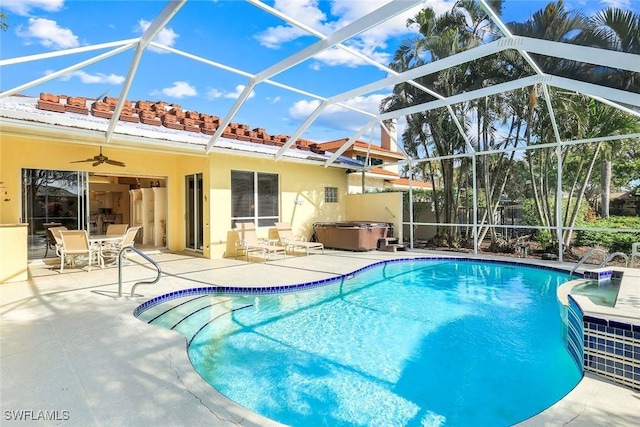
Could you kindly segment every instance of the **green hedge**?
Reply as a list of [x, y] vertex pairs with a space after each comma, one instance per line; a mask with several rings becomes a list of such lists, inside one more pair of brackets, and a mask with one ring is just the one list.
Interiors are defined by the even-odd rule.
[[[640, 233], [624, 232], [584, 231], [576, 231], [576, 236], [575, 245], [580, 246], [603, 247], [608, 248], [610, 252], [622, 252], [630, 254], [632, 243], [636, 242], [640, 242]], [[611, 228], [640, 229], [640, 217], [624, 216], [613, 216], [608, 219], [598, 219], [594, 222], [589, 223], [589, 226], [600, 228]]]

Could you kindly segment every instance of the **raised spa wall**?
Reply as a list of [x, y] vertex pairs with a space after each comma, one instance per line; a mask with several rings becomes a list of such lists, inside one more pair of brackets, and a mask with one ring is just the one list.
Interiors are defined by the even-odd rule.
[[[566, 308], [565, 326], [566, 330], [566, 346], [571, 356], [582, 371], [587, 371], [607, 378], [620, 384], [640, 391], [640, 324], [606, 318], [598, 316], [593, 313], [585, 314], [578, 301], [570, 294], [566, 294], [566, 299], [559, 294], [559, 299]], [[584, 278], [591, 280], [605, 280], [618, 277], [622, 273], [614, 271], [604, 272], [600, 270], [596, 272], [585, 272]]]
[[325, 222], [313, 224], [313, 229], [316, 240], [324, 245], [325, 248], [353, 251], [369, 251], [377, 249], [379, 240], [388, 236], [389, 230], [392, 230], [392, 224], [384, 222], [360, 221], [347, 221], [345, 222]]

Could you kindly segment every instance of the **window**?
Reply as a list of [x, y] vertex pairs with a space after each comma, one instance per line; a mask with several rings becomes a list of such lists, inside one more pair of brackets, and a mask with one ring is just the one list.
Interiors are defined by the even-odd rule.
[[[383, 160], [378, 158], [370, 157], [368, 162], [368, 166], [376, 166], [381, 165], [385, 162]], [[366, 156], [356, 155], [356, 160], [357, 160], [364, 163], [368, 160]]]
[[232, 209], [231, 215], [232, 219], [231, 226], [235, 227], [236, 221], [243, 222], [251, 221], [258, 226], [273, 226], [279, 219], [279, 178], [277, 174], [273, 174], [241, 171], [231, 171], [231, 187]]
[[338, 201], [338, 188], [336, 187], [325, 187], [325, 202], [328, 203], [337, 203]]

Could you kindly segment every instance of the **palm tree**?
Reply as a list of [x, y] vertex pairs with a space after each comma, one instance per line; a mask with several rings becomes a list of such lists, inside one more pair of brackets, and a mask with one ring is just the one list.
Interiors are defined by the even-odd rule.
[[[417, 26], [421, 35], [403, 43], [396, 52], [391, 68], [399, 72], [441, 59], [476, 46], [492, 37], [492, 24], [484, 10], [478, 7], [474, 1], [464, 0], [455, 3], [452, 10], [438, 17], [431, 8], [424, 8], [414, 17], [407, 21], [407, 26]], [[464, 151], [466, 141], [460, 133], [456, 121], [464, 126], [470, 103], [417, 113], [407, 117], [408, 126], [403, 134], [403, 144], [409, 153], [424, 158], [448, 155]], [[418, 83], [445, 97], [457, 94], [483, 85], [481, 67], [477, 64], [465, 64], [417, 79]], [[442, 179], [443, 200], [442, 208], [436, 203], [436, 221], [450, 223], [455, 219], [456, 207], [455, 182], [456, 178], [454, 160], [444, 159], [437, 162], [438, 174]], [[386, 112], [434, 100], [433, 96], [406, 82], [394, 87], [393, 93], [381, 102], [381, 111]], [[433, 162], [424, 162], [422, 168], [422, 175], [431, 177], [433, 183], [434, 171], [426, 168], [434, 168]], [[490, 2], [495, 10], [501, 11], [502, 0], [495, 0]]]
[[[570, 12], [565, 9], [564, 4], [561, 0], [555, 3], [549, 3], [545, 8], [534, 13], [530, 19], [523, 23], [512, 23], [508, 24], [512, 31], [516, 34], [524, 36], [562, 42], [573, 42], [576, 36], [582, 32], [586, 26], [585, 17], [579, 12]], [[556, 186], [555, 177], [555, 148], [527, 150], [525, 156], [528, 166], [535, 208], [541, 225], [546, 226], [555, 226], [555, 219], [554, 210], [558, 203], [557, 193], [551, 189]], [[531, 145], [553, 141], [553, 134], [549, 113], [545, 103], [538, 103], [539, 88], [534, 86], [530, 90], [528, 98], [528, 105], [523, 109], [526, 126], [524, 134], [527, 145]], [[532, 55], [538, 66], [545, 72], [558, 75], [569, 75], [575, 66], [574, 62], [542, 55]], [[563, 105], [557, 104], [558, 108]]]
[[[640, 55], [640, 14], [615, 8], [607, 8], [596, 14], [589, 21], [589, 25], [586, 31], [579, 36], [577, 42], [591, 46]], [[640, 73], [626, 70], [614, 70], [606, 68], [591, 66], [587, 66], [583, 75], [585, 80], [591, 80], [601, 84], [617, 87], [627, 90], [633, 90], [640, 93]], [[612, 170], [612, 161], [616, 158], [622, 147], [621, 143], [608, 143], [603, 145], [601, 153], [600, 171], [601, 187], [601, 217], [609, 218], [609, 204], [611, 188]]]
[[[557, 93], [558, 101], [566, 107], [562, 110], [572, 117], [563, 116], [561, 121], [563, 130], [567, 135], [573, 135], [579, 138], [591, 138], [603, 135], [618, 135], [636, 132], [640, 131], [640, 120], [614, 107], [599, 102], [585, 96]], [[577, 188], [578, 179], [582, 179], [582, 184], [575, 194], [576, 198], [570, 197], [566, 212], [564, 225], [570, 229], [575, 226], [581, 202], [585, 198], [585, 193], [592, 182], [591, 175], [598, 158], [602, 158], [606, 150], [622, 150], [625, 145], [624, 140], [615, 142], [599, 142], [592, 146], [587, 146], [573, 149], [579, 152], [571, 159], [579, 164], [572, 189]], [[572, 237], [570, 232], [564, 232], [564, 243], [568, 246]], [[566, 159], [570, 157], [568, 153], [562, 157]], [[584, 167], [584, 175], [580, 175]], [[578, 135], [575, 134], [578, 129]]]
[[6, 21], [8, 20], [8, 18], [4, 13], [0, 12], [0, 28], [2, 31], [6, 31], [9, 27], [9, 26]]

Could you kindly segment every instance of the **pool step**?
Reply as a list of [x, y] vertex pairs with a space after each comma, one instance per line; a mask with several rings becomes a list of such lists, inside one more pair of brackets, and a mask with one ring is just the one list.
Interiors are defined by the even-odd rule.
[[404, 252], [406, 249], [405, 245], [399, 243], [399, 239], [392, 237], [387, 237], [378, 239], [377, 250], [384, 251], [395, 252], [399, 250]]
[[208, 295], [197, 297], [189, 297], [179, 298], [161, 303], [145, 311], [138, 316], [139, 319], [150, 324], [161, 326], [181, 333], [189, 339], [192, 338], [187, 331], [193, 331], [192, 325], [202, 325], [213, 319], [225, 314], [233, 311], [234, 307], [233, 300], [227, 297], [217, 297]]
[[138, 319], [146, 322], [150, 322], [159, 316], [161, 316], [165, 313], [173, 310], [182, 305], [192, 301], [206, 300], [207, 296], [205, 295], [198, 296], [187, 296], [179, 298], [172, 299], [155, 305], [147, 309], [143, 312], [138, 315]]

